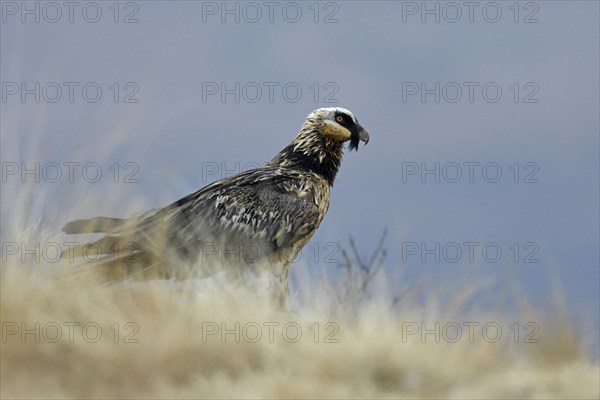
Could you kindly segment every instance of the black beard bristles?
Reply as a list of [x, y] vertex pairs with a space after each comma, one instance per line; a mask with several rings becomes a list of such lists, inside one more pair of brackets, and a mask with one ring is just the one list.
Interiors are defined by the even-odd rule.
[[360, 139], [357, 137], [352, 137], [350, 141], [349, 149], [350, 151], [354, 150], [358, 151], [358, 146]]

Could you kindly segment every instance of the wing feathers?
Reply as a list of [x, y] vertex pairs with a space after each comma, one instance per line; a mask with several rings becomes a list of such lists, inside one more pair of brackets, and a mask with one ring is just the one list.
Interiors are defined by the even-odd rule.
[[[318, 226], [322, 217], [316, 204], [312, 200], [314, 187], [306, 188], [306, 176], [297, 171], [271, 167], [262, 167], [216, 182], [161, 209], [156, 209], [130, 219], [99, 217], [88, 220], [77, 220], [69, 223], [62, 229], [67, 233], [107, 232], [107, 236], [93, 244], [105, 254], [111, 254], [124, 243], [135, 242], [137, 253], [144, 255], [150, 254], [153, 259], [165, 260], [171, 255], [195, 262], [201, 258], [205, 260], [209, 249], [212, 256], [222, 263], [227, 263], [232, 258], [231, 249], [236, 248], [244, 255], [249, 248], [261, 250], [259, 255], [263, 258], [283, 249], [290, 249], [297, 242], [307, 238]], [[210, 266], [211, 271], [216, 272], [214, 266]]]
[[83, 219], [71, 221], [64, 226], [62, 230], [67, 234], [88, 233], [94, 233], [107, 232], [116, 229], [122, 225], [125, 220], [124, 219], [105, 217], [97, 217], [90, 219]]

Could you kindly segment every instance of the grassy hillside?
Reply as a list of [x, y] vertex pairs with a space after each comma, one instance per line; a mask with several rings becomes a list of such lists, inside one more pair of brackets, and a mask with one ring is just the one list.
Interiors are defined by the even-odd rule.
[[358, 398], [599, 398], [599, 365], [588, 360], [576, 328], [563, 317], [544, 321], [525, 311], [521, 320], [510, 319], [500, 311], [461, 311], [472, 293], [466, 290], [456, 291], [454, 304], [443, 297], [431, 296], [423, 302], [410, 297], [386, 295], [384, 269], [369, 284], [374, 295], [367, 295], [359, 279], [345, 279], [335, 284], [301, 279], [298, 290], [307, 300], [291, 297], [286, 311], [277, 310], [254, 294], [238, 289], [231, 292], [216, 289], [210, 294], [191, 285], [169, 285], [157, 282], [109, 287], [97, 284], [92, 275], [73, 278], [70, 264], [59, 275], [40, 265], [34, 269], [13, 262], [3, 265], [1, 298], [2, 338], [1, 364], [2, 398]]

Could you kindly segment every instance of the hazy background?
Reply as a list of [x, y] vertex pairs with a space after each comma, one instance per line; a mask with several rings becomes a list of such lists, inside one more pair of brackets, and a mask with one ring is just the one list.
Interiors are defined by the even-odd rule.
[[[475, 2], [471, 23], [468, 8], [459, 3], [426, 2], [428, 9], [439, 10], [439, 15], [422, 13], [422, 2], [274, 2], [271, 23], [266, 3], [141, 1], [135, 2], [76, 2], [70, 23], [69, 9], [59, 3], [3, 1], [0, 45], [2, 93], [2, 242], [12, 241], [15, 234], [41, 220], [44, 230], [59, 230], [68, 219], [101, 215], [120, 216], [167, 204], [216, 179], [266, 162], [292, 139], [309, 111], [324, 105], [350, 108], [371, 134], [371, 142], [356, 153], [347, 154], [333, 190], [329, 214], [302, 255], [301, 267], [333, 271], [350, 234], [355, 238], [360, 251], [366, 256], [374, 249], [384, 227], [388, 228], [386, 268], [402, 270], [408, 281], [428, 276], [461, 281], [482, 274], [498, 276], [523, 291], [538, 305], [548, 304], [555, 292], [552, 277], [563, 287], [570, 312], [597, 338], [599, 307], [599, 3], [582, 1], [504, 2]], [[440, 183], [431, 175], [406, 175], [408, 167], [431, 168], [440, 162]], [[440, 82], [440, 95], [408, 95], [406, 90], [424, 83], [429, 90]], [[425, 253], [407, 254], [413, 243], [432, 249], [440, 242], [440, 261]], [[481, 255], [485, 243], [502, 250], [501, 259], [492, 263]], [[239, 96], [207, 93], [222, 83], [232, 90], [240, 82]], [[40, 162], [39, 176], [12, 174], [13, 166], [33, 168]], [[482, 165], [500, 166], [503, 175], [494, 184], [495, 168], [482, 177]], [[97, 163], [103, 173], [95, 183], [95, 167], [82, 174], [85, 163]], [[479, 162], [470, 183], [465, 162]], [[479, 242], [470, 261], [464, 242]], [[76, 162], [71, 183], [64, 162]], [[454, 184], [455, 167], [462, 166], [462, 178]], [[455, 257], [455, 248], [446, 243], [461, 244], [462, 257]], [[475, 82], [472, 103], [465, 82]], [[37, 93], [22, 96], [22, 84]], [[492, 82], [487, 101], [481, 88]], [[456, 86], [462, 87], [462, 97], [454, 102]], [[100, 87], [103, 95], [94, 103], [95, 87]], [[495, 87], [501, 87], [501, 97], [494, 103]], [[53, 162], [61, 166], [62, 178], [58, 179]], [[264, 81], [275, 87], [272, 100]], [[84, 94], [81, 89], [91, 81], [93, 87]], [[74, 87], [72, 103], [67, 85]], [[222, 13], [225, 6], [234, 14]]]

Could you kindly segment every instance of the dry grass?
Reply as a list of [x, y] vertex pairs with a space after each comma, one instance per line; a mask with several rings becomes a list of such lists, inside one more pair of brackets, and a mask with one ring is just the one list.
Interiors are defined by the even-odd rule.
[[[348, 284], [342, 289], [325, 281], [300, 283], [300, 291], [310, 291], [310, 301], [291, 301], [287, 311], [277, 311], [256, 296], [240, 290], [208, 294], [189, 285], [176, 286], [153, 282], [132, 287], [108, 287], [94, 284], [93, 278], [65, 279], [63, 274], [45, 273], [43, 266], [32, 269], [14, 263], [2, 269], [2, 319], [1, 398], [423, 398], [599, 398], [599, 367], [587, 359], [575, 329], [562, 319], [546, 324], [538, 320], [539, 331], [533, 336], [539, 343], [524, 343], [525, 330], [520, 326], [519, 343], [515, 343], [510, 326], [513, 321], [498, 313], [456, 311], [462, 308], [432, 299], [420, 304], [406, 296], [394, 305], [381, 282], [388, 278], [380, 272], [380, 279], [370, 278], [379, 295], [364, 296], [365, 291], [356, 292], [350, 301]], [[484, 340], [480, 327], [487, 322], [497, 323], [504, 330], [501, 339], [494, 343]], [[424, 322], [427, 329], [434, 329], [436, 321], [440, 323], [440, 341], [436, 344], [435, 335], [408, 334]], [[471, 343], [465, 322], [480, 322]], [[455, 336], [454, 323], [464, 327], [460, 341], [450, 342]], [[221, 337], [222, 327], [238, 332], [239, 344], [234, 333]], [[257, 326], [261, 328], [262, 336], [256, 340]], [[95, 343], [98, 326], [103, 332]], [[303, 332], [295, 343], [298, 326]], [[71, 337], [68, 323], [74, 323]], [[24, 328], [33, 331], [22, 336]], [[55, 341], [59, 329], [63, 336]]]

